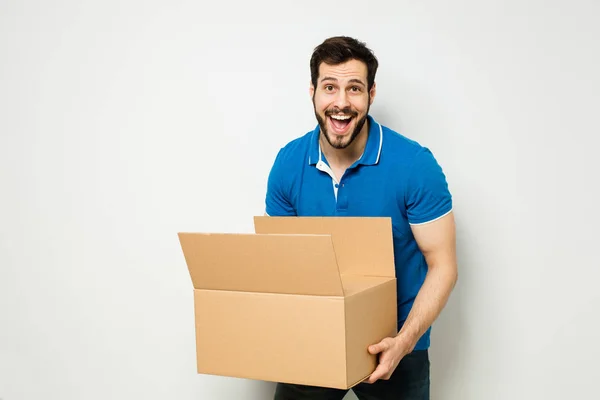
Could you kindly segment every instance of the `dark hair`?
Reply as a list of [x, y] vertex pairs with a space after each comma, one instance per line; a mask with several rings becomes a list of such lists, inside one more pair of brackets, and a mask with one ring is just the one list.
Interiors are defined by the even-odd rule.
[[311, 78], [312, 83], [316, 88], [321, 63], [333, 65], [337, 65], [353, 59], [361, 61], [365, 63], [367, 67], [367, 75], [368, 89], [370, 90], [374, 83], [378, 65], [378, 61], [374, 54], [370, 49], [366, 47], [366, 44], [350, 37], [344, 36], [336, 36], [327, 39], [314, 49], [312, 56], [310, 60]]

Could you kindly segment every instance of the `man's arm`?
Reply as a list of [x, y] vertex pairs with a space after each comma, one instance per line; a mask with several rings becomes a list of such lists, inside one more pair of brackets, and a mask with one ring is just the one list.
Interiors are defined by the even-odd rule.
[[451, 212], [441, 218], [429, 223], [411, 226], [414, 236], [421, 251], [425, 257], [428, 267], [428, 271], [424, 282], [415, 300], [411, 310], [397, 337], [406, 344], [408, 352], [412, 351], [417, 342], [438, 317], [445, 305], [457, 281], [458, 275], [456, 255], [455, 224], [453, 212]]
[[424, 282], [414, 302], [410, 312], [399, 333], [395, 338], [386, 338], [379, 343], [369, 347], [369, 352], [376, 354], [380, 353], [379, 364], [368, 380], [369, 384], [381, 379], [388, 380], [402, 358], [413, 350], [417, 342], [438, 317], [445, 305], [456, 283], [458, 275], [457, 268], [455, 238], [455, 227], [454, 214], [450, 212], [441, 218], [429, 223], [410, 226], [420, 249], [424, 255], [428, 266], [428, 271]]

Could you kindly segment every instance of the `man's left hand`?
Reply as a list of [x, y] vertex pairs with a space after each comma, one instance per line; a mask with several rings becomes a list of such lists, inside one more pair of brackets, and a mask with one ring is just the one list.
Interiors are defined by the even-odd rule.
[[400, 336], [394, 338], [388, 337], [376, 344], [369, 346], [368, 351], [372, 354], [379, 354], [379, 363], [375, 370], [365, 382], [373, 384], [380, 379], [387, 380], [389, 379], [403, 357], [410, 352], [409, 348], [405, 342]]

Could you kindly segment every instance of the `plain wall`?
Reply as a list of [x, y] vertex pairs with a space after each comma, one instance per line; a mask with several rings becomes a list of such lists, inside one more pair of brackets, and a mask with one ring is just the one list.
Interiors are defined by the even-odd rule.
[[97, 1], [1, 1], [0, 7], [0, 396], [3, 400], [186, 399], [267, 399], [273, 392], [273, 384], [196, 374], [192, 287], [176, 235], [178, 231], [252, 232], [252, 216], [263, 214], [266, 179], [278, 148], [316, 126], [309, 94], [309, 59], [312, 49], [329, 35], [346, 34], [366, 41], [379, 58], [378, 93], [370, 113], [382, 123], [431, 148], [447, 174], [454, 199], [458, 233], [459, 282], [448, 305], [434, 327], [431, 347], [433, 399], [461, 400], [597, 398], [600, 351], [598, 229], [600, 65], [600, 4], [596, 1], [486, 1], [292, 2]]

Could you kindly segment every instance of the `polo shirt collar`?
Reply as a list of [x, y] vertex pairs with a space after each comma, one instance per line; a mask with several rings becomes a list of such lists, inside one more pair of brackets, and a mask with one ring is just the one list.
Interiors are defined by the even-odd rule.
[[[359, 160], [353, 165], [376, 165], [379, 161], [382, 147], [383, 137], [382, 126], [377, 122], [376, 122], [372, 116], [368, 115], [369, 129], [367, 141], [364, 152]], [[309, 165], [314, 165], [323, 160], [324, 157], [322, 153], [319, 140], [320, 132], [320, 128], [318, 124], [312, 133], [309, 154]]]

